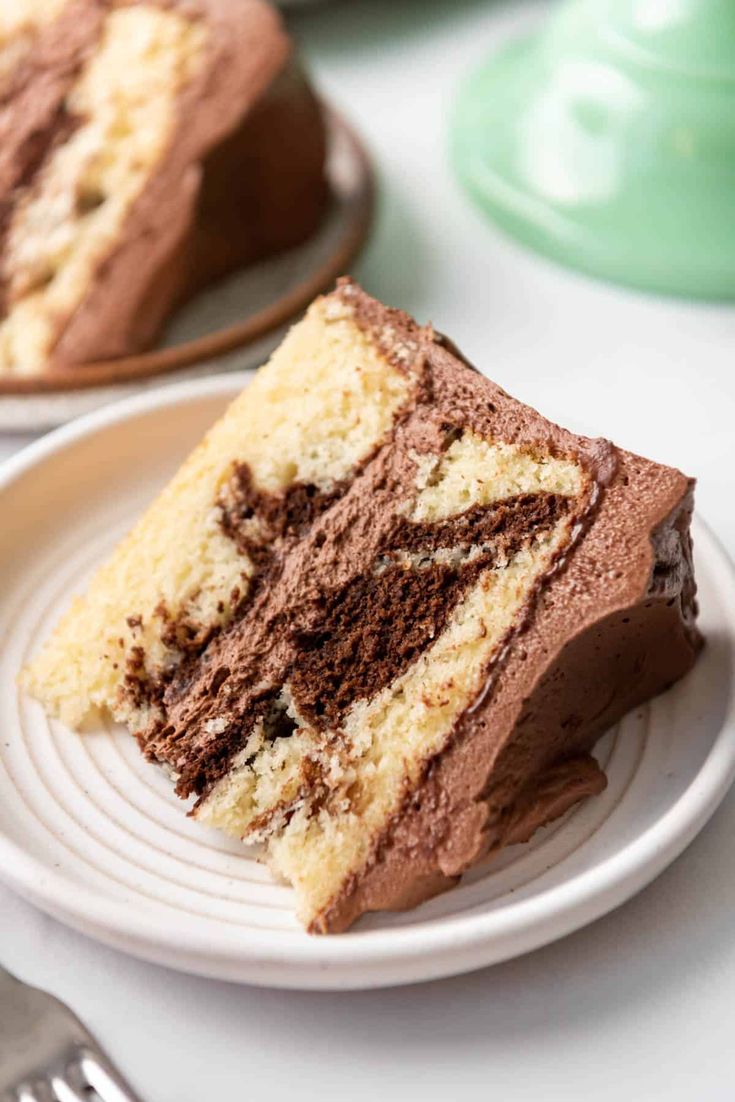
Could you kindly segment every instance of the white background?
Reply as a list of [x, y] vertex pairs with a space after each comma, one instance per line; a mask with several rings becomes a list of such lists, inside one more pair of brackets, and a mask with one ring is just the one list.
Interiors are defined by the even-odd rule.
[[[730, 797], [688, 852], [642, 895], [604, 920], [550, 948], [494, 969], [425, 986], [360, 994], [303, 994], [249, 989], [187, 977], [132, 960], [72, 933], [0, 888], [0, 959], [24, 978], [45, 986], [70, 1002], [98, 1034], [147, 1102], [203, 1102], [298, 1098], [391, 1099], [606, 1100], [706, 1102], [735, 1099], [735, 796]], [[449, 333], [472, 360], [509, 391], [570, 426], [597, 433], [698, 476], [698, 506], [732, 554], [735, 549], [733, 420], [735, 416], [735, 310], [644, 297], [592, 282], [537, 259], [498, 235], [465, 200], [447, 166], [447, 120], [458, 81], [487, 51], [540, 18], [547, 5], [519, 0], [344, 0], [300, 12], [293, 22], [320, 87], [361, 128], [378, 165], [382, 201], [372, 242], [355, 272], [369, 290]], [[20, 439], [0, 438], [0, 457], [16, 449]]]

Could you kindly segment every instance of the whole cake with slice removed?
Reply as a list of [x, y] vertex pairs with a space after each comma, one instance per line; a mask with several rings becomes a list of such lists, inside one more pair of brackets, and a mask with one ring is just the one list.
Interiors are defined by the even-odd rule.
[[291, 44], [274, 9], [263, 0], [7, 0], [0, 9], [0, 376], [32, 376], [140, 351], [151, 344], [174, 307], [202, 286], [244, 264], [304, 241], [317, 227], [325, 209], [325, 130], [321, 107], [294, 62]]
[[311, 932], [342, 931], [365, 911], [409, 907], [447, 887], [480, 858], [531, 833], [606, 784], [590, 751], [598, 737], [627, 711], [672, 684], [691, 667], [699, 650], [689, 528], [693, 483], [679, 472], [556, 427], [472, 369], [444, 337], [372, 299], [347, 279], [332, 293], [316, 301], [251, 384], [217, 423], [71, 609], [22, 677], [29, 690], [69, 725], [78, 725], [95, 709], [105, 709], [134, 732], [144, 753], [171, 773], [194, 818], [250, 842], [259, 842], [272, 869], [295, 886], [300, 917]]

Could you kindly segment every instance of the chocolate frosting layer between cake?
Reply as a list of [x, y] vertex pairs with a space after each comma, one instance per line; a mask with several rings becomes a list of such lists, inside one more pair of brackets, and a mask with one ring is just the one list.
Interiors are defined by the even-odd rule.
[[591, 753], [596, 739], [628, 710], [671, 685], [693, 665], [699, 649], [690, 535], [693, 483], [679, 472], [555, 426], [474, 370], [444, 337], [379, 304], [348, 280], [315, 304], [265, 369], [212, 430], [75, 606], [28, 674], [29, 684], [63, 714], [80, 717], [91, 699], [126, 720], [147, 755], [174, 776], [179, 796], [196, 798], [191, 815], [236, 837], [264, 842], [272, 869], [294, 884], [311, 932], [341, 932], [366, 911], [410, 906], [448, 886], [479, 860], [531, 833], [607, 783]]
[[[420, 789], [408, 793], [401, 812], [376, 843], [371, 863], [352, 879], [312, 925], [315, 932], [337, 932], [367, 911], [408, 907], [446, 888], [482, 857], [508, 843], [529, 838], [533, 831], [583, 797], [604, 788], [604, 777], [588, 753], [598, 737], [628, 711], [677, 680], [692, 666], [702, 642], [695, 625], [696, 607], [689, 527], [694, 483], [681, 474], [597, 441], [585, 446], [586, 460], [597, 466], [600, 495], [584, 538], [552, 576], [500, 665], [489, 678], [485, 692], [459, 720], [449, 747], [429, 764]], [[570, 445], [568, 437], [488, 383], [488, 403], [463, 402], [461, 416], [482, 432], [501, 433], [505, 409], [513, 408], [513, 438], [528, 443], [543, 437], [544, 446], [562, 451]], [[411, 320], [395, 311], [385, 311], [350, 285], [345, 287], [359, 319], [379, 340], [386, 327], [416, 344], [432, 366], [437, 392], [457, 370], [448, 351], [418, 334]]]
[[181, 6], [187, 17], [204, 20], [208, 29], [206, 62], [177, 98], [178, 126], [166, 153], [129, 214], [118, 247], [105, 259], [104, 270], [75, 314], [64, 329], [54, 351], [53, 363], [60, 365], [113, 357], [150, 344], [180, 291], [183, 268], [180, 252], [195, 214], [202, 173], [201, 158], [231, 132], [285, 64], [291, 48], [275, 11], [260, 0], [248, 0], [234, 5], [226, 0], [153, 0], [165, 7]]
[[[325, 128], [321, 108], [292, 57], [292, 48], [276, 10], [263, 0], [145, 0], [148, 7], [173, 11], [207, 28], [203, 62], [175, 98], [175, 124], [163, 154], [127, 214], [118, 238], [102, 258], [85, 296], [69, 316], [59, 317], [55, 342], [45, 371], [116, 357], [148, 348], [175, 306], [208, 283], [255, 259], [301, 243], [317, 226], [327, 201]], [[0, 92], [0, 320], [8, 304], [2, 305], [11, 273], [4, 269], [3, 242], [15, 204], [31, 192], [51, 154], [79, 121], [67, 113], [65, 101], [85, 63], [95, 54], [109, 12], [127, 6], [127, 0], [70, 0], [57, 19], [38, 30], [32, 49], [8, 75]]]
[[[378, 447], [348, 482], [326, 491], [296, 484], [280, 497], [257, 492], [245, 466], [234, 470], [229, 500], [221, 503], [223, 529], [247, 551], [260, 570], [248, 605], [232, 625], [182, 664], [163, 693], [165, 720], [141, 735], [147, 754], [178, 772], [178, 793], [204, 798], [229, 768], [255, 721], [262, 720], [276, 738], [292, 729], [277, 702], [287, 682], [296, 714], [315, 729], [337, 730], [351, 705], [377, 693], [429, 646], [471, 580], [491, 562], [506, 559], [543, 533], [572, 507], [572, 499], [541, 494], [506, 500], [433, 522], [411, 520], [405, 514], [422, 456], [441, 454], [462, 431], [576, 463], [585, 471], [589, 486], [574, 518], [572, 539], [527, 601], [504, 645], [490, 662], [484, 690], [458, 720], [445, 750], [427, 763], [422, 784], [407, 791], [404, 806], [374, 842], [371, 858], [311, 924], [315, 932], [343, 930], [363, 911], [405, 906], [448, 885], [485, 854], [523, 836], [606, 783], [589, 752], [597, 737], [631, 707], [680, 677], [693, 662], [700, 642], [694, 624], [694, 594], [688, 533], [692, 483], [680, 474], [616, 449], [606, 441], [581, 439], [557, 427], [466, 368], [436, 335], [343, 282], [339, 291], [346, 310], [397, 365], [419, 365], [420, 385], [385, 446]], [[461, 556], [472, 547], [486, 549], [471, 561]], [[419, 569], [404, 570], [407, 555]], [[448, 547], [454, 561], [440, 560]]]

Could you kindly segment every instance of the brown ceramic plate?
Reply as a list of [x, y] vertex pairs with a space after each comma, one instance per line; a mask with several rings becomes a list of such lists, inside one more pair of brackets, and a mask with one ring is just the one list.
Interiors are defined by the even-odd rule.
[[225, 370], [257, 366], [279, 340], [284, 327], [317, 295], [348, 269], [366, 239], [373, 212], [373, 180], [367, 153], [354, 131], [332, 110], [328, 110], [329, 146], [327, 169], [332, 194], [330, 207], [318, 232], [304, 245], [250, 266], [197, 296], [174, 316], [159, 346], [143, 354], [87, 364], [29, 378], [0, 378], [0, 430], [25, 430], [50, 427], [149, 383]]

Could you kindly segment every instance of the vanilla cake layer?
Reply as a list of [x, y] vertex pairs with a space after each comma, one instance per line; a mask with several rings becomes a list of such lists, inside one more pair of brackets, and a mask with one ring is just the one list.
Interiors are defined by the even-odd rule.
[[311, 494], [328, 493], [346, 478], [386, 437], [417, 384], [413, 370], [399, 370], [387, 363], [368, 339], [334, 311], [334, 299], [318, 300], [219, 423], [211, 431], [94, 580], [88, 593], [74, 603], [53, 639], [32, 667], [32, 683], [67, 724], [79, 726], [91, 708], [107, 708], [116, 719], [138, 730], [160, 717], [159, 691], [186, 656], [204, 648], [210, 637], [246, 608], [259, 547], [271, 543], [269, 524], [256, 514], [238, 523], [236, 539], [223, 521], [236, 465], [246, 464], [261, 491], [276, 498], [307, 488]]
[[554, 427], [472, 370], [445, 340], [343, 281], [334, 293], [317, 301], [249, 388], [235, 401], [68, 614], [24, 676], [27, 687], [66, 722], [79, 726], [92, 708], [106, 709], [136, 734], [146, 755], [166, 767], [199, 820], [263, 847], [272, 868], [295, 886], [301, 919], [315, 933], [343, 929], [366, 910], [409, 905], [446, 886], [485, 853], [529, 836], [536, 827], [605, 785], [589, 749], [610, 722], [687, 671], [698, 651], [688, 528], [692, 486], [681, 474]]
[[[289, 44], [274, 12], [260, 0], [99, 0], [18, 0], [18, 9], [0, 19], [0, 205], [0, 375], [34, 376], [50, 369], [133, 352], [151, 343], [168, 311], [191, 290], [270, 248], [294, 244], [313, 228], [322, 205], [324, 145], [320, 113], [306, 85], [287, 70]], [[264, 129], [279, 149], [294, 131], [290, 153], [270, 151]], [[284, 209], [297, 195], [304, 215], [297, 219]], [[290, 171], [293, 185], [285, 188], [282, 176]], [[223, 178], [230, 180], [226, 197], [221, 196]]]

